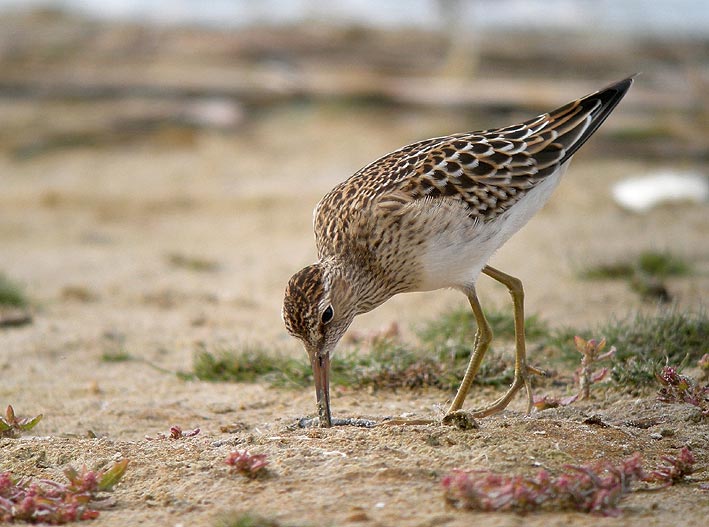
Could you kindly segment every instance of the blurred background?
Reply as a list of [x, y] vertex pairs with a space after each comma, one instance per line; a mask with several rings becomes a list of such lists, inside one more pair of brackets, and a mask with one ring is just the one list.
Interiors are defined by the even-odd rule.
[[[180, 334], [271, 335], [285, 338], [279, 315], [283, 288], [291, 273], [314, 259], [310, 210], [326, 191], [368, 162], [406, 143], [432, 136], [510, 124], [556, 107], [636, 72], [642, 73], [629, 96], [577, 158], [545, 220], [501, 257], [504, 269], [525, 278], [566, 276], [560, 288], [532, 280], [530, 298], [543, 313], [565, 323], [630, 307], [627, 293], [616, 285], [594, 285], [583, 303], [555, 303], [554, 291], [576, 288], [573, 271], [580, 260], [656, 248], [677, 250], [705, 270], [708, 262], [706, 206], [701, 204], [709, 160], [709, 3], [702, 0], [494, 0], [349, 0], [335, 3], [324, 0], [230, 0], [0, 0], [0, 271], [22, 284], [52, 316], [80, 332], [90, 327], [149, 335]], [[700, 188], [673, 207], [636, 214], [612, 198], [612, 186], [628, 177], [657, 174], [688, 175]], [[672, 290], [673, 298], [697, 304], [706, 283], [689, 280]], [[420, 317], [419, 304], [392, 307]], [[449, 299], [438, 296], [427, 307], [442, 308]]]

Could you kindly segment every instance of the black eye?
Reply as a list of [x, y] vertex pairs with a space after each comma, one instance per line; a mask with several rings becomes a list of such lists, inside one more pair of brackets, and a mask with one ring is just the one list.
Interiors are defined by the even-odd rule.
[[321, 320], [323, 324], [327, 324], [328, 323], [333, 319], [334, 315], [334, 311], [332, 307], [333, 306], [328, 306], [323, 312], [321, 316]]

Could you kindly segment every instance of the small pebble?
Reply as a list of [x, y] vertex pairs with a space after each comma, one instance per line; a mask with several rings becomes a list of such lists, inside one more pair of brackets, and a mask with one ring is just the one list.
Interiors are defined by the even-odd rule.
[[650, 434], [650, 438], [655, 440], [659, 440], [663, 438], [662, 434], [657, 432], [654, 432]]

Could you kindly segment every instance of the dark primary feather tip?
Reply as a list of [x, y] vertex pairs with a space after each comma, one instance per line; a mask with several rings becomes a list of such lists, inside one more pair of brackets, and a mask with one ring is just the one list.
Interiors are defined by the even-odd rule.
[[609, 114], [612, 110], [625, 95], [633, 83], [635, 78], [638, 74], [636, 73], [622, 80], [615, 82], [600, 90], [583, 98], [586, 99], [595, 97], [600, 99], [606, 103], [611, 103], [611, 107], [607, 109]]
[[[590, 122], [581, 135], [574, 143], [567, 148], [565, 155], [559, 163], [562, 164], [570, 159], [598, 129], [609, 116], [624, 97], [634, 81], [635, 74], [612, 84], [598, 91], [581, 98], [575, 103], [570, 103], [571, 107], [577, 104], [584, 110], [590, 113]], [[552, 116], [561, 110], [566, 109], [569, 105], [551, 113]]]
[[625, 91], [631, 86], [635, 79], [641, 73], [635, 73], [630, 75], [624, 79], [610, 84], [607, 88], [606, 88], [599, 91], [603, 91], [607, 89], [616, 87]]

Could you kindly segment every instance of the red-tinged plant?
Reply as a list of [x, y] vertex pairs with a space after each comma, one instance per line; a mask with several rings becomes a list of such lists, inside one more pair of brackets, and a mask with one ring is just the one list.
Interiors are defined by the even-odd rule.
[[661, 459], [665, 464], [659, 466], [648, 474], [643, 480], [649, 482], [660, 483], [664, 486], [671, 486], [693, 472], [693, 466], [696, 460], [693, 454], [687, 447], [683, 447], [677, 456], [669, 455], [662, 456]]
[[457, 508], [485, 511], [506, 511], [527, 512], [539, 509], [549, 498], [550, 486], [548, 473], [544, 470], [540, 470], [535, 476], [528, 478], [521, 476], [507, 476], [488, 472], [478, 471], [468, 472], [460, 470], [454, 470], [451, 474], [443, 478], [442, 483], [445, 490], [445, 498], [447, 502]]
[[617, 349], [612, 346], [607, 352], [602, 353], [606, 346], [606, 339], [604, 338], [599, 342], [594, 339], [586, 340], [579, 336], [575, 336], [574, 341], [576, 349], [582, 356], [581, 366], [576, 372], [576, 376], [580, 391], [579, 392], [580, 399], [588, 399], [590, 396], [590, 388], [592, 384], [599, 382], [608, 374], [608, 368], [603, 368], [594, 372], [596, 363], [609, 358], [613, 356]]
[[184, 438], [193, 437], [200, 433], [200, 429], [196, 428], [190, 431], [183, 431], [180, 426], [175, 425], [170, 428], [169, 434], [159, 433], [155, 437], [145, 436], [145, 439], [150, 440], [164, 440], [168, 439], [175, 440]]
[[231, 452], [227, 458], [226, 463], [232, 467], [232, 469], [248, 477], [253, 478], [257, 477], [262, 470], [267, 466], [268, 462], [265, 454], [258, 454], [252, 455], [246, 450], [238, 450], [234, 452]]
[[99, 512], [92, 507], [97, 503], [98, 493], [111, 491], [125, 473], [129, 460], [124, 460], [114, 464], [110, 469], [100, 472], [88, 471], [84, 468], [81, 473], [70, 467], [66, 469], [64, 473], [70, 483], [64, 484], [49, 480], [40, 480], [36, 482], [13, 478], [9, 472], [0, 473], [0, 521], [5, 522], [24, 521], [32, 523], [45, 523], [55, 525], [76, 521], [94, 519], [99, 516]]
[[43, 416], [42, 413], [32, 418], [17, 418], [11, 405], [8, 405], [4, 416], [0, 416], [0, 438], [5, 437], [9, 437], [16, 438], [23, 432], [30, 430], [39, 423]]
[[595, 369], [596, 363], [609, 358], [615, 354], [616, 348], [612, 346], [607, 352], [602, 353], [606, 346], [606, 338], [599, 340], [591, 339], [587, 341], [579, 336], [574, 336], [575, 349], [582, 355], [581, 365], [574, 374], [575, 380], [579, 387], [579, 391], [574, 395], [561, 398], [546, 395], [533, 397], [533, 404], [537, 410], [541, 410], [569, 405], [577, 401], [590, 398], [590, 389], [592, 385], [599, 382], [605, 378], [609, 372], [608, 368], [604, 367], [597, 371]]
[[500, 475], [486, 471], [469, 471], [456, 470], [442, 479], [446, 502], [455, 508], [484, 511], [511, 511], [523, 513], [545, 509], [572, 510], [615, 517], [620, 514], [619, 503], [631, 490], [634, 481], [643, 481], [671, 485], [690, 473], [695, 459], [685, 446], [677, 456], [662, 456], [664, 464], [648, 475], [643, 471], [641, 454], [637, 453], [616, 465], [604, 462], [581, 466], [565, 465], [566, 472], [552, 478], [546, 470], [540, 470], [532, 477]]
[[657, 400], [666, 403], [686, 403], [691, 404], [700, 408], [704, 416], [709, 416], [709, 385], [701, 386], [697, 385], [691, 378], [681, 375], [673, 366], [664, 366], [660, 373], [656, 375], [658, 382], [662, 385], [657, 394]]
[[601, 462], [593, 465], [579, 466], [566, 465], [571, 474], [561, 474], [554, 482], [556, 493], [562, 504], [562, 508], [569, 508], [584, 512], [600, 514], [610, 516], [618, 516], [621, 512], [618, 508], [620, 500], [630, 492], [632, 482], [636, 479], [644, 479], [641, 463], [641, 454], [637, 453], [621, 462], [619, 466], [615, 466], [608, 462]]

